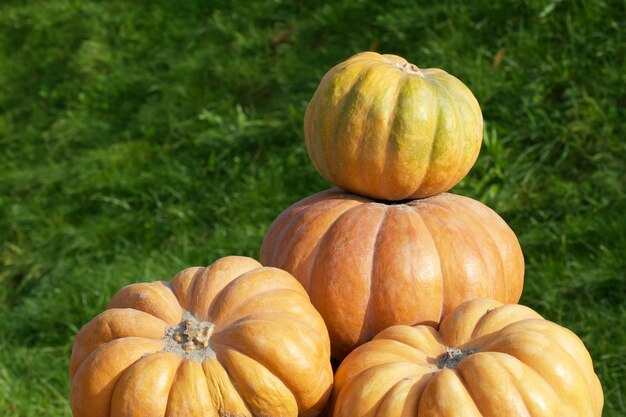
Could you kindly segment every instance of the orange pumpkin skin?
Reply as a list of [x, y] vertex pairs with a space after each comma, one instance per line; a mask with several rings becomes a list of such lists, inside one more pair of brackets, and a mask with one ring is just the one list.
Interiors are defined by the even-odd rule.
[[604, 399], [601, 385], [594, 371], [591, 358], [581, 340], [572, 332], [554, 323], [545, 320], [530, 308], [519, 305], [503, 305], [495, 300], [477, 299], [463, 304], [443, 320], [439, 332], [428, 326], [394, 326], [383, 331], [370, 342], [359, 347], [344, 360], [336, 373], [332, 399], [333, 417], [399, 417], [404, 416], [427, 417], [557, 417], [601, 417]]
[[323, 78], [306, 110], [304, 124], [305, 141], [311, 161], [323, 177], [342, 189], [376, 199], [397, 200], [427, 197], [448, 191], [466, 175], [476, 161], [482, 141], [483, 121], [479, 104], [469, 89], [455, 77], [438, 68], [420, 69], [399, 56], [365, 52], [354, 56], [331, 69]]
[[396, 324], [438, 323], [442, 317], [460, 304], [472, 298], [489, 297], [508, 303], [516, 303], [521, 295], [524, 271], [523, 255], [515, 234], [495, 212], [477, 201], [450, 193], [399, 204], [385, 204], [335, 189], [331, 189], [306, 198], [290, 207], [277, 217], [266, 234], [260, 252], [260, 260], [265, 265], [279, 267], [293, 274], [307, 290], [313, 304], [322, 315], [329, 330], [333, 357], [341, 359], [357, 346], [369, 340], [381, 330]]
[[132, 284], [119, 291], [112, 299], [106, 310], [82, 328], [75, 338], [70, 365], [72, 413], [74, 417], [141, 416], [193, 417], [198, 416], [317, 416], [326, 405], [332, 384], [333, 374], [330, 362], [330, 345], [326, 328], [301, 285], [284, 270], [263, 267], [254, 259], [243, 257], [225, 257], [205, 268], [199, 267], [186, 269], [176, 275], [171, 283], [159, 282]]

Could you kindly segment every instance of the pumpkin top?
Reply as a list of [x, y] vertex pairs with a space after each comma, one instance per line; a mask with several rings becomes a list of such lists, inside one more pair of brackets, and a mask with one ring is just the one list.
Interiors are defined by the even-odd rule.
[[214, 352], [211, 347], [209, 342], [216, 326], [212, 323], [204, 321], [200, 321], [190, 313], [185, 310], [182, 321], [178, 325], [167, 328], [163, 340], [166, 344], [164, 351], [176, 353], [183, 357], [191, 360], [200, 361], [216, 357]]

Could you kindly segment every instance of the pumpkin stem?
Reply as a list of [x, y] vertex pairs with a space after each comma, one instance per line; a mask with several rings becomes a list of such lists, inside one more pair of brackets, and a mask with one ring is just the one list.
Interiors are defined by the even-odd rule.
[[215, 327], [213, 323], [198, 320], [190, 312], [185, 312], [183, 319], [178, 325], [168, 328], [165, 333], [164, 340], [167, 344], [166, 351], [176, 352], [186, 357], [204, 356], [204, 353], [210, 354], [212, 352], [209, 345], [209, 341], [214, 331]]
[[478, 348], [470, 349], [447, 348], [446, 351], [437, 358], [436, 365], [441, 369], [449, 368], [450, 369], [455, 369], [458, 365], [465, 357], [477, 352], [478, 352]]
[[416, 74], [423, 75], [421, 69], [420, 69], [415, 65], [411, 63], [399, 63], [397, 62], [393, 64], [393, 65], [410, 74]]

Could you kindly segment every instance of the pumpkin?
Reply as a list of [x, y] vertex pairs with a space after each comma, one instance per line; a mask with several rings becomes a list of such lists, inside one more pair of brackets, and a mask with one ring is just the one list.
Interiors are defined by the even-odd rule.
[[515, 234], [495, 212], [478, 201], [449, 193], [399, 204], [387, 204], [335, 189], [331, 189], [306, 198], [288, 208], [276, 218], [265, 235], [260, 252], [260, 260], [264, 265], [282, 268], [295, 276], [307, 290], [313, 304], [324, 318], [330, 334], [332, 356], [340, 360], [357, 346], [367, 341], [386, 327], [397, 324], [436, 323], [460, 304], [472, 298], [489, 297], [508, 303], [516, 303], [521, 295], [524, 271], [523, 255]]
[[156, 416], [314, 416], [320, 413], [327, 402], [333, 380], [328, 334], [322, 319], [311, 304], [302, 286], [287, 272], [274, 268], [266, 268], [253, 259], [242, 257], [225, 257], [206, 267], [188, 268], [177, 274], [171, 283], [157, 282], [132, 284], [120, 290], [111, 300], [106, 310], [82, 328], [75, 338], [70, 365], [72, 410], [74, 417]]
[[376, 199], [397, 200], [427, 197], [448, 191], [466, 175], [476, 161], [482, 141], [483, 123], [479, 104], [469, 89], [455, 77], [440, 69], [420, 69], [399, 56], [365, 52], [356, 55], [334, 67], [324, 76], [306, 110], [304, 124], [305, 141], [311, 161], [322, 176], [342, 189]]
[[557, 416], [578, 417], [601, 417], [603, 403], [601, 383], [595, 374], [591, 358], [581, 340], [572, 332], [543, 318], [528, 307], [511, 304], [506, 305], [490, 299], [476, 299], [464, 303], [442, 321], [439, 331], [429, 326], [394, 326], [384, 330], [371, 341], [354, 350], [341, 364], [336, 374], [332, 400], [333, 417], [359, 417], [363, 416], [390, 417], [412, 416], [419, 417], [551, 417]]

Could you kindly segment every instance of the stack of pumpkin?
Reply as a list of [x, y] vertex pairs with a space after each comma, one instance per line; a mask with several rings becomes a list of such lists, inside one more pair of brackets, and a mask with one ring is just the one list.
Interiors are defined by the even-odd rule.
[[[482, 140], [482, 115], [475, 97], [460, 81], [440, 69], [420, 69], [397, 56], [361, 53], [331, 69], [322, 80], [305, 114], [305, 138], [311, 160], [320, 173], [339, 188], [315, 194], [286, 209], [271, 225], [261, 247], [260, 262], [244, 257], [226, 257], [205, 268], [189, 268], [176, 275], [172, 281], [132, 284], [114, 296], [106, 310], [85, 326], [76, 337], [70, 365], [73, 416], [314, 416], [324, 412], [335, 417], [533, 416], [600, 417], [604, 398], [589, 355], [579, 337], [519, 304], [525, 265], [516, 235], [494, 211], [475, 200], [446, 192], [466, 175], [477, 158]], [[339, 366], [333, 377], [331, 355]]]

